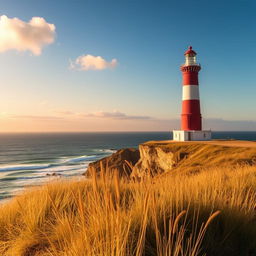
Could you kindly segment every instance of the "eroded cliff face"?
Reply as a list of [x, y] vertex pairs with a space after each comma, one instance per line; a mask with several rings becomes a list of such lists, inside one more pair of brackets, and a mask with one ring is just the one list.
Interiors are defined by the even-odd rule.
[[96, 174], [100, 174], [101, 171], [107, 171], [110, 173], [112, 173], [117, 170], [119, 174], [119, 176], [125, 177], [129, 177], [131, 173], [131, 166], [133, 166], [137, 163], [140, 158], [140, 155], [138, 149], [132, 148], [128, 148], [124, 149], [121, 149], [109, 156], [94, 162], [90, 163], [87, 170], [84, 174], [87, 177], [92, 177], [94, 171]]
[[154, 142], [149, 142], [139, 145], [139, 151], [136, 149], [126, 149], [120, 150], [112, 155], [90, 164], [85, 176], [90, 177], [91, 170], [95, 170], [97, 174], [103, 169], [107, 168], [110, 172], [118, 170], [120, 176], [135, 178], [142, 178], [149, 175], [154, 176], [159, 174], [170, 173], [174, 171], [185, 172], [190, 174], [194, 174], [205, 168], [213, 167], [216, 168], [224, 166], [230, 167], [240, 165], [256, 165], [256, 142], [230, 141], [191, 142], [156, 141]]
[[131, 174], [131, 177], [134, 178], [136, 177], [141, 178], [147, 175], [151, 175], [151, 176], [172, 170], [176, 163], [177, 159], [175, 152], [169, 151], [167, 149], [167, 152], [164, 148], [157, 146], [152, 146], [144, 144], [143, 144], [139, 146], [140, 155], [140, 159], [135, 165]]
[[159, 174], [168, 173], [175, 171], [180, 171], [192, 174], [196, 174], [201, 170], [207, 168], [216, 168], [224, 166], [230, 167], [240, 165], [256, 165], [256, 142], [228, 141], [192, 142], [157, 141], [153, 142], [149, 142], [139, 145], [140, 158], [134, 167], [130, 176], [134, 178], [142, 178], [148, 175], [154, 176]]

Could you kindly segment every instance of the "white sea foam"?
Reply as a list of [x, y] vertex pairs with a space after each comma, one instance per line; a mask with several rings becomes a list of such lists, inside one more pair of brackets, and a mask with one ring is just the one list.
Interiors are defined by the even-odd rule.
[[112, 149], [95, 149], [95, 151], [96, 151], [109, 154], [110, 153], [111, 154], [116, 152], [118, 150]]
[[1, 166], [0, 168], [0, 172], [16, 171], [19, 170], [30, 170], [45, 169], [50, 167], [52, 165], [50, 164], [46, 164], [32, 165], [34, 164], [26, 165], [23, 164], [19, 165], [9, 165]]
[[61, 157], [55, 160], [53, 160], [47, 163], [37, 164], [39, 163], [31, 164], [0, 165], [0, 201], [3, 202], [3, 199], [17, 194], [24, 190], [27, 186], [35, 186], [56, 180], [69, 178], [75, 176], [80, 177], [86, 170], [90, 162], [95, 161], [103, 157], [111, 154], [117, 151], [113, 149], [99, 149], [94, 151], [95, 153], [91, 155], [86, 155]]
[[81, 156], [68, 159], [63, 162], [64, 163], [75, 163], [87, 161], [92, 161], [96, 159], [98, 157], [95, 155], [90, 155], [92, 156], [85, 155], [83, 156]]
[[12, 165], [8, 165], [0, 166], [0, 172], [18, 171], [27, 170], [37, 170], [44, 169], [55, 168], [60, 166], [64, 166], [70, 164], [77, 164], [85, 162], [90, 162], [96, 160], [98, 157], [95, 155], [90, 155], [92, 156], [86, 155], [84, 155], [82, 156], [70, 158], [65, 158], [65, 160], [61, 160], [61, 161], [57, 163], [39, 164], [28, 164]]

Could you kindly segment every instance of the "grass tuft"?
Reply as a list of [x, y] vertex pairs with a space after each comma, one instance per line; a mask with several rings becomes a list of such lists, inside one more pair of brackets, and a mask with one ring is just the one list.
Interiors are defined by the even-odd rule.
[[37, 255], [68, 256], [149, 256], [157, 255], [161, 256], [234, 255], [256, 255], [256, 168], [252, 166], [239, 166], [230, 168], [226, 167], [208, 169], [191, 175], [186, 172], [175, 173], [175, 175], [158, 178], [148, 178], [138, 183], [119, 178], [117, 172], [111, 177], [107, 170], [99, 176], [93, 175], [90, 180], [62, 182], [58, 182], [32, 189], [2, 205], [0, 209], [0, 255], [29, 256]]

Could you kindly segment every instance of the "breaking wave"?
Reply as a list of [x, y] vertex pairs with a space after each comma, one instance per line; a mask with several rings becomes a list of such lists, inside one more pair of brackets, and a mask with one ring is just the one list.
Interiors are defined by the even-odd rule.
[[18, 171], [27, 170], [35, 170], [46, 169], [59, 166], [63, 166], [71, 164], [79, 164], [85, 162], [89, 162], [97, 160], [99, 158], [95, 155], [90, 155], [92, 156], [87, 155], [83, 155], [83, 156], [76, 157], [63, 159], [59, 160], [60, 161], [56, 163], [40, 164], [26, 164], [14, 165], [10, 165], [0, 166], [0, 172]]

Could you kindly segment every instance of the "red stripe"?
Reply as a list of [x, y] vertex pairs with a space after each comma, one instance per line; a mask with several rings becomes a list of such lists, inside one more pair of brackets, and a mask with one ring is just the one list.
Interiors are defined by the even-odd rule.
[[200, 116], [200, 101], [196, 99], [192, 100], [183, 100], [182, 103], [182, 114], [199, 114]]
[[183, 85], [198, 85], [198, 72], [193, 72], [189, 71], [187, 72], [182, 72], [183, 74]]
[[181, 125], [181, 129], [184, 130], [201, 130], [202, 128], [201, 120], [200, 105], [200, 101], [198, 100], [185, 100], [182, 102], [182, 106]]

